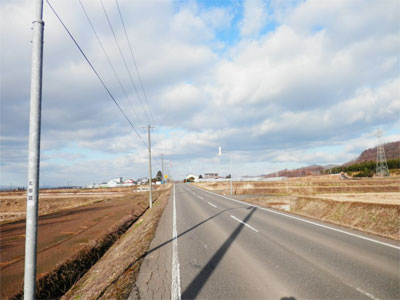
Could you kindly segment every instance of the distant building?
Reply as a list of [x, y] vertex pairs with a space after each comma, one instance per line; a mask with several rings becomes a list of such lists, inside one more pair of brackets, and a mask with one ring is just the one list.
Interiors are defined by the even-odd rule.
[[186, 176], [186, 181], [189, 181], [198, 182], [199, 178], [199, 177], [193, 174], [190, 174]]
[[148, 184], [149, 183], [149, 179], [147, 178], [140, 178], [142, 179], [138, 179], [138, 184]]
[[205, 179], [218, 179], [218, 173], [205, 173], [204, 176]]
[[124, 180], [122, 184], [125, 186], [130, 186], [135, 185], [138, 183], [132, 179], [126, 179], [128, 180]]
[[115, 187], [121, 185], [122, 185], [123, 181], [122, 182], [122, 177], [117, 178], [113, 179], [112, 179], [108, 181], [107, 185], [109, 186], [107, 187]]

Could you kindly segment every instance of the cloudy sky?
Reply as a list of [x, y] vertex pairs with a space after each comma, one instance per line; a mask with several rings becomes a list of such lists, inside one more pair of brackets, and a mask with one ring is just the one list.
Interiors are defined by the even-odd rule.
[[[81, 0], [105, 51], [101, 47], [86, 17], [79, 0], [49, 0], [98, 72], [140, 135], [136, 134], [107, 93], [46, 3], [44, 7], [45, 34], [43, 76], [41, 161], [40, 185], [81, 185], [105, 181], [113, 177], [137, 178], [147, 175], [147, 132], [144, 126], [152, 124], [153, 173], [162, 168], [160, 158], [163, 153], [175, 178], [180, 178], [190, 172], [197, 174], [208, 172], [228, 174], [231, 159], [234, 176], [265, 174], [285, 168], [295, 168], [312, 164], [342, 163], [354, 158], [364, 149], [377, 145], [376, 130], [383, 128], [385, 142], [400, 140], [400, 83], [399, 64], [400, 42], [400, 2], [396, 0], [299, 0], [204, 1], [118, 0], [146, 97], [143, 93], [118, 12], [115, 0], [102, 0], [116, 37], [116, 43], [100, 1], [94, 0]], [[0, 185], [26, 185], [29, 120], [29, 104], [33, 0], [4, 0], [0, 2], [1, 36], [1, 171]], [[218, 157], [218, 146], [222, 146], [222, 156]]]

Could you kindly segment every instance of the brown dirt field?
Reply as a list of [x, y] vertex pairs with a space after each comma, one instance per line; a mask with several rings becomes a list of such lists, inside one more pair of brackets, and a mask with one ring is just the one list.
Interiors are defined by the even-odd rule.
[[[132, 192], [132, 189], [125, 189], [125, 194], [116, 191], [119, 195], [115, 197], [108, 195], [102, 197], [96, 197], [99, 202], [46, 215], [39, 217], [37, 271], [40, 276], [50, 271], [58, 264], [77, 252], [125, 217], [132, 214], [139, 215], [145, 210], [148, 204], [147, 194]], [[15, 294], [21, 289], [23, 281], [25, 230], [25, 221], [21, 220], [13, 223], [2, 224], [0, 228], [0, 238], [1, 298], [4, 299]], [[56, 202], [54, 198], [50, 198], [48, 203]], [[57, 209], [61, 209], [62, 205], [58, 204]], [[77, 203], [81, 200], [72, 199]], [[108, 188], [106, 192], [112, 192]]]
[[[129, 187], [108, 188], [88, 189], [69, 189], [47, 190], [41, 190], [39, 196], [39, 215], [45, 215], [51, 213], [53, 213], [67, 209], [86, 205], [111, 199], [124, 197], [126, 194], [137, 190], [138, 186], [133, 186]], [[0, 192], [0, 224], [25, 219], [26, 207], [26, 192]], [[160, 189], [155, 185], [154, 190]]]

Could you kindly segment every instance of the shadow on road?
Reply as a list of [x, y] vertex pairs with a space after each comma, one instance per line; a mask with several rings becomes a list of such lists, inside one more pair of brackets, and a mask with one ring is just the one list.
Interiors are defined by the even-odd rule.
[[[242, 206], [240, 207], [236, 207], [223, 210], [216, 214], [206, 219], [199, 223], [184, 231], [177, 235], [177, 237], [178, 239], [184, 235], [200, 226], [214, 218], [228, 211], [233, 210], [245, 208]], [[153, 252], [170, 243], [175, 239], [173, 238], [170, 239], [155, 247], [146, 252], [143, 256], [143, 257]], [[254, 208], [249, 206], [246, 209]]]
[[[207, 263], [196, 277], [192, 281], [188, 286], [183, 292], [181, 296], [182, 299], [195, 299], [214, 271], [230, 247], [244, 227], [243, 223], [240, 223], [224, 243]], [[257, 209], [256, 207], [252, 207], [250, 213], [242, 220], [245, 224], [248, 221]]]

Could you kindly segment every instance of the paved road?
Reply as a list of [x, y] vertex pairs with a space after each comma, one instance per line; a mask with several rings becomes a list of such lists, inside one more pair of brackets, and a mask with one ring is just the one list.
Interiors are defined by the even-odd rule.
[[149, 254], [142, 266], [137, 282], [137, 290], [131, 295], [133, 300], [138, 292], [141, 298], [227, 299], [400, 299], [400, 245], [390, 240], [299, 217], [257, 207], [238, 201], [234, 201], [189, 185], [177, 184], [163, 215]]

